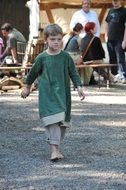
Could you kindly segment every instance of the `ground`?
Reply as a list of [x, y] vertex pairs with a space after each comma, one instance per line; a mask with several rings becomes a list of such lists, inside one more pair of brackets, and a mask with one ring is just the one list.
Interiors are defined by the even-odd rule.
[[48, 145], [45, 140], [44, 130], [41, 126], [41, 122], [38, 116], [37, 91], [35, 91], [26, 99], [20, 98], [20, 90], [4, 92], [0, 94], [0, 190], [126, 190], [126, 85], [113, 85], [110, 89], [94, 87], [88, 87], [85, 89], [86, 97], [85, 101], [80, 101], [76, 91], [72, 91], [72, 128], [67, 130], [66, 136], [62, 145], [62, 151], [65, 157], [64, 159], [55, 163], [50, 162], [50, 151]]

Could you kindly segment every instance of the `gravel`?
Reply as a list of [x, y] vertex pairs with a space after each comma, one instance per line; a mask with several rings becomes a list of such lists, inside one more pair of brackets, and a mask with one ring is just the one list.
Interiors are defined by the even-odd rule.
[[62, 145], [62, 151], [65, 156], [64, 159], [55, 163], [50, 162], [50, 151], [48, 145], [45, 141], [44, 129], [41, 127], [41, 123], [38, 117], [37, 91], [34, 91], [28, 98], [24, 100], [20, 98], [20, 90], [4, 92], [0, 94], [0, 190], [126, 190], [126, 85], [116, 85], [108, 89], [103, 87], [99, 89], [96, 87], [87, 87], [86, 92], [86, 99], [82, 102], [78, 97], [76, 92], [72, 90], [72, 128], [67, 130], [66, 136]]

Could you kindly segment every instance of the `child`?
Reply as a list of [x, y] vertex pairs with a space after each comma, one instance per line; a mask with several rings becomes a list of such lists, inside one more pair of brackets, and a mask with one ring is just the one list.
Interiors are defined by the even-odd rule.
[[61, 141], [64, 137], [66, 128], [70, 125], [70, 115], [71, 105], [70, 82], [70, 77], [78, 91], [79, 96], [84, 100], [85, 96], [81, 87], [81, 83], [79, 75], [76, 69], [73, 61], [69, 54], [61, 49], [63, 33], [61, 28], [56, 24], [50, 24], [45, 28], [44, 33], [45, 39], [48, 45], [48, 49], [38, 55], [33, 66], [27, 76], [26, 81], [26, 85], [23, 90], [21, 94], [22, 97], [25, 98], [30, 94], [30, 88], [35, 79], [38, 77], [39, 101], [39, 113], [42, 123], [46, 130], [47, 138], [51, 148], [51, 161], [55, 161], [63, 158], [63, 156], [59, 150], [59, 146]]

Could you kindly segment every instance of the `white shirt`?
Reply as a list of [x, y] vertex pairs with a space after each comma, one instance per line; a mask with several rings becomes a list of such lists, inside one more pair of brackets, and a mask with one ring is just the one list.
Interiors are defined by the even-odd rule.
[[[72, 31], [74, 27], [77, 23], [81, 23], [84, 27], [86, 23], [89, 22], [94, 22], [96, 25], [96, 32], [95, 36], [99, 37], [100, 35], [100, 24], [98, 18], [98, 17], [95, 11], [89, 10], [89, 12], [87, 12], [87, 13], [83, 11], [83, 9], [80, 10], [75, 12], [72, 17], [70, 24], [70, 28]], [[82, 31], [80, 35], [81, 38], [82, 36], [82, 39], [85, 35], [85, 31]]]

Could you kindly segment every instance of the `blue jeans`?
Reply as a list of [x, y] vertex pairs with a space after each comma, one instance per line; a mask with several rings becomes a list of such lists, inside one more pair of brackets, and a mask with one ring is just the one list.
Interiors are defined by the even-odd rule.
[[117, 69], [116, 67], [112, 67], [111, 71], [114, 75], [118, 74], [120, 75], [120, 79], [126, 78], [126, 69], [125, 54], [124, 50], [123, 50], [121, 45], [122, 43], [122, 41], [118, 41], [114, 40], [115, 41], [108, 40], [107, 45], [107, 47], [109, 55], [109, 60], [110, 64], [117, 64]]

